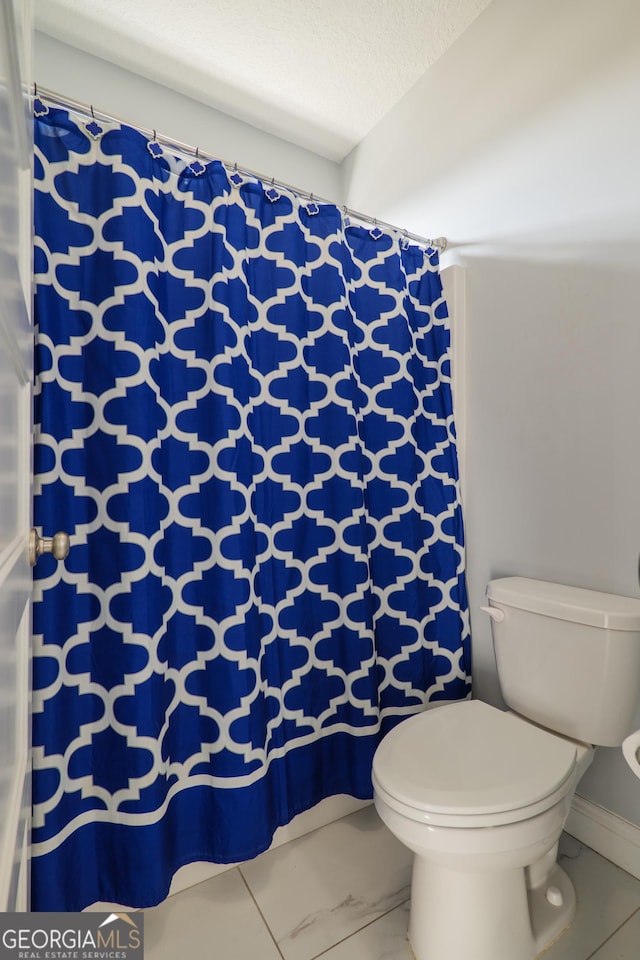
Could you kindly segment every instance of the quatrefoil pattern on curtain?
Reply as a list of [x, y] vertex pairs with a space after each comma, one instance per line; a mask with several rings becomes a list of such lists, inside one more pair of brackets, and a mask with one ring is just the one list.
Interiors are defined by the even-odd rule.
[[36, 128], [36, 278], [37, 284], [36, 521], [45, 535], [69, 529], [73, 546], [65, 563], [43, 557], [36, 573], [34, 704], [34, 909], [77, 909], [96, 899], [141, 906], [160, 900], [176, 867], [192, 859], [241, 860], [266, 848], [275, 828], [323, 797], [341, 792], [370, 797], [371, 756], [384, 730], [425, 705], [468, 695], [469, 663], [463, 546], [450, 385], [448, 324], [436, 253], [345, 221], [335, 205], [312, 203], [211, 163], [190, 166], [127, 126], [97, 123], [89, 133], [73, 114], [44, 107]]

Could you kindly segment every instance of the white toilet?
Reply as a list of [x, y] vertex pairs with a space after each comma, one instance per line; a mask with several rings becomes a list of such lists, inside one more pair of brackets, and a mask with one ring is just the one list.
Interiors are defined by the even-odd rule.
[[640, 600], [522, 578], [506, 578], [490, 582], [487, 591], [498, 673], [503, 697], [511, 712], [505, 712], [473, 699], [428, 710], [402, 722], [385, 737], [374, 756], [373, 781], [376, 810], [392, 832], [414, 853], [409, 939], [417, 960], [532, 960], [570, 925], [577, 905], [570, 880], [556, 862], [557, 846], [577, 784], [592, 759], [595, 745], [619, 746], [630, 731], [640, 699]]

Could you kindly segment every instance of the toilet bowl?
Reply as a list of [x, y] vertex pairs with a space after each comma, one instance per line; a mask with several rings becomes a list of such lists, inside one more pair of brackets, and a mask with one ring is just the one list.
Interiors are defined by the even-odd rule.
[[417, 960], [531, 960], [563, 932], [575, 914], [575, 896], [569, 879], [556, 862], [558, 842], [579, 779], [590, 764], [596, 745], [626, 746], [627, 755], [640, 771], [640, 733], [628, 737], [640, 700], [640, 600], [519, 577], [492, 580], [487, 587], [488, 606], [483, 608], [490, 616], [498, 677], [507, 712], [474, 699], [435, 708], [400, 722], [382, 741], [375, 754], [372, 774], [376, 809], [389, 828], [414, 854], [409, 937]]
[[427, 711], [402, 722], [384, 739], [375, 756], [373, 769], [374, 803], [383, 822], [414, 854], [409, 938], [417, 960], [531, 960], [570, 924], [575, 911], [575, 894], [568, 878], [556, 863], [557, 845], [579, 778], [591, 759], [592, 749], [542, 729], [510, 713], [504, 712], [475, 699]]

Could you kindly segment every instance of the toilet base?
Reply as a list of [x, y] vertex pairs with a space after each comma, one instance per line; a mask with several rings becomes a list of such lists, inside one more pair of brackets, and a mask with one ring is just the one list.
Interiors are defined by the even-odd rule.
[[[512, 960], [532, 960], [555, 940], [570, 924], [575, 913], [575, 894], [570, 880], [557, 865], [543, 887], [527, 890], [525, 870], [521, 868], [499, 870], [463, 872], [416, 855], [414, 859], [409, 938], [416, 960], [494, 960], [501, 958]], [[546, 898], [549, 887], [558, 888], [562, 901], [562, 905], [554, 905]]]
[[[531, 923], [536, 953], [536, 957], [552, 945], [567, 929], [571, 924], [576, 914], [576, 897], [572, 882], [563, 869], [556, 864], [544, 886], [528, 891], [528, 897]], [[562, 902], [561, 906], [550, 903], [546, 892], [551, 888], [555, 888], [560, 891]]]

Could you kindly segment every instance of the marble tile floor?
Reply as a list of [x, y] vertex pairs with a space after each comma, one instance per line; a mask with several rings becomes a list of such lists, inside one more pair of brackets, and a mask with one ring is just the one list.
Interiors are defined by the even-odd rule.
[[[145, 912], [145, 960], [315, 960], [413, 960], [406, 936], [410, 889], [411, 855], [385, 828], [372, 805], [169, 898], [161, 905]], [[565, 833], [561, 843], [561, 863], [574, 882], [578, 899], [578, 913], [571, 928], [544, 955], [544, 960], [640, 960], [640, 882]]]

